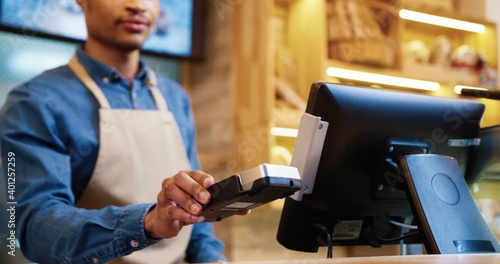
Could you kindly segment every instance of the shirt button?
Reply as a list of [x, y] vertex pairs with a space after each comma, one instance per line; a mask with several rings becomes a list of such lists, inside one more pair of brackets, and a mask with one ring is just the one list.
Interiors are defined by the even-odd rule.
[[139, 246], [139, 242], [136, 240], [131, 240], [130, 244], [133, 248], [137, 248]]
[[104, 83], [109, 83], [109, 77], [103, 77], [102, 80]]
[[120, 76], [116, 73], [113, 73], [112, 76], [112, 82], [118, 82], [120, 80]]
[[96, 264], [101, 262], [99, 260], [98, 258], [94, 258], [93, 257], [92, 262]]

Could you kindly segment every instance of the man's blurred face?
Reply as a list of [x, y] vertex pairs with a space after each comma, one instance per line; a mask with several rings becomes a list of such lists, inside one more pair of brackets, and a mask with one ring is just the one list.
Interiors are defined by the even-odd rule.
[[88, 41], [94, 41], [104, 45], [126, 50], [132, 50], [139, 49], [147, 38], [158, 17], [160, 8], [159, 0], [77, 0], [85, 14], [88, 36]]

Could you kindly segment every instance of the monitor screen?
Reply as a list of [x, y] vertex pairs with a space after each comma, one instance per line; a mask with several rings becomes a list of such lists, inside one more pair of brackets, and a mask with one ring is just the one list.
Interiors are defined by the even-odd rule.
[[[85, 41], [87, 35], [83, 12], [75, 0], [0, 0], [0, 29], [28, 35], [46, 37], [79, 42]], [[203, 25], [203, 0], [178, 1], [174, 0], [160, 0], [161, 9], [158, 20], [150, 36], [143, 46], [143, 52], [182, 58], [191, 58], [198, 59], [202, 57]]]
[[[479, 143], [477, 138], [484, 109], [484, 104], [469, 100], [437, 97], [412, 93], [346, 85], [317, 82], [312, 85], [307, 104], [306, 113], [329, 123], [320, 154], [314, 183], [305, 194], [286, 198], [279, 226], [277, 240], [288, 249], [309, 252], [316, 252], [319, 246], [336, 245], [371, 245], [376, 247], [384, 244], [409, 243], [422, 243], [418, 233], [409, 230], [414, 224], [412, 212], [404, 190], [404, 180], [398, 170], [397, 162], [402, 155], [420, 153], [434, 153], [453, 157], [457, 159], [464, 177], [472, 149]], [[292, 166], [297, 155], [298, 139], [293, 153]], [[299, 130], [299, 140], [302, 131], [302, 126]]]

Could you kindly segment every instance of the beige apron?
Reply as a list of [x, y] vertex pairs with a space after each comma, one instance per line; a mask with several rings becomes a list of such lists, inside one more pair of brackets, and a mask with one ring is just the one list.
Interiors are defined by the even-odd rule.
[[[156, 80], [154, 73], [150, 70], [150, 90], [159, 111], [152, 110], [111, 109], [108, 101], [100, 89], [74, 56], [68, 64], [78, 77], [93, 94], [100, 104], [99, 115], [99, 150], [95, 168], [88, 185], [77, 202], [77, 207], [92, 209], [99, 209], [109, 205], [115, 205], [119, 206], [140, 203], [155, 202], [164, 178], [175, 175], [179, 170], [191, 169], [180, 132], [173, 115], [168, 110], [166, 102], [156, 85]], [[182, 263], [191, 234], [192, 226], [184, 226], [178, 236], [168, 239], [116, 260], [116, 263]], [[129, 245], [134, 246], [138, 243], [132, 239]]]

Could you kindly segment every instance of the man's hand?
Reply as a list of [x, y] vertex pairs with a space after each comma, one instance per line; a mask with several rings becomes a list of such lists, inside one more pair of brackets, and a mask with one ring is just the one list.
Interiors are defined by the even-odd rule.
[[202, 211], [202, 204], [207, 204], [211, 198], [210, 194], [206, 189], [215, 183], [212, 176], [202, 171], [197, 170], [195, 171], [181, 171], [172, 177], [165, 179], [162, 183], [162, 188], [157, 197], [157, 204], [145, 217], [144, 227], [147, 234], [153, 238], [170, 238], [176, 236], [183, 226], [203, 221], [203, 217], [199, 217]]

